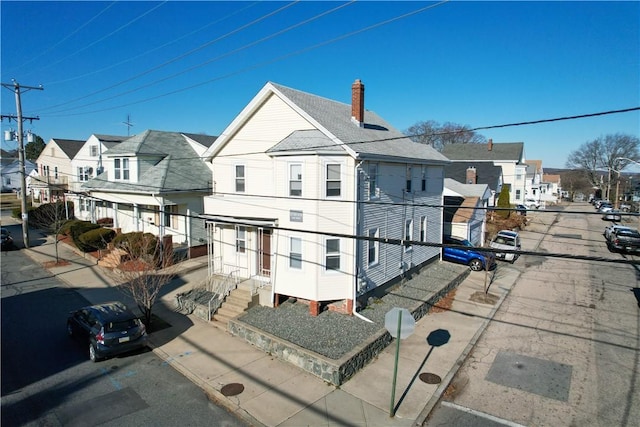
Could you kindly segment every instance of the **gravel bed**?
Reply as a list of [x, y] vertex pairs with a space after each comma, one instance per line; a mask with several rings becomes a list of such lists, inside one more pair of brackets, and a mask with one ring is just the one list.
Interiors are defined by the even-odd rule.
[[443, 262], [435, 262], [424, 268], [409, 280], [394, 287], [383, 298], [370, 298], [366, 307], [358, 313], [374, 322], [372, 324], [357, 317], [325, 310], [315, 317], [310, 315], [308, 305], [298, 302], [285, 302], [276, 308], [257, 306], [250, 309], [236, 320], [245, 323], [279, 338], [331, 359], [338, 359], [378, 335], [384, 328], [384, 319], [387, 312], [394, 307], [406, 308], [412, 311], [427, 301], [436, 293], [467, 271], [469, 267]]

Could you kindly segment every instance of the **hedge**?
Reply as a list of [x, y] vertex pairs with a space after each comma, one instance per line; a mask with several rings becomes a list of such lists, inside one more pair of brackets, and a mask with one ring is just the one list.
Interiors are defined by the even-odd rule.
[[89, 252], [100, 249], [105, 249], [108, 243], [115, 237], [116, 233], [114, 230], [100, 227], [95, 229], [90, 230], [78, 236], [78, 240], [82, 246], [78, 246], [78, 248], [85, 252]]

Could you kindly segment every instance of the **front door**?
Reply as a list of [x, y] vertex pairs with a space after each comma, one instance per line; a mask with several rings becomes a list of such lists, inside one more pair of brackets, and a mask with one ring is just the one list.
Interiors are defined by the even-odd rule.
[[257, 259], [258, 263], [258, 275], [270, 277], [271, 257], [271, 242], [272, 230], [258, 229], [258, 255]]

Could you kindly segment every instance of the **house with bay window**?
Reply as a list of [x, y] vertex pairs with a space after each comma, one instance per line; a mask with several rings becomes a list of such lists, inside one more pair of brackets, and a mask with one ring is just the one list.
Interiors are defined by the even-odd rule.
[[316, 315], [326, 307], [351, 314], [356, 310], [356, 301], [369, 293], [396, 282], [409, 270], [418, 268], [439, 257], [440, 248], [426, 243], [441, 243], [444, 168], [450, 161], [428, 145], [413, 142], [375, 113], [364, 108], [364, 84], [357, 79], [351, 88], [351, 105], [270, 82], [265, 85], [223, 132], [204, 155], [213, 168], [212, 193], [204, 199], [204, 216], [208, 237], [210, 274], [232, 277], [261, 289], [264, 305], [277, 306], [289, 297], [309, 303], [310, 314]]

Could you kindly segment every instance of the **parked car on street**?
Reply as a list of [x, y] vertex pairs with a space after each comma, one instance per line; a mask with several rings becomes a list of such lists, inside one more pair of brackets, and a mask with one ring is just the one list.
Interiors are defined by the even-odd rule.
[[9, 231], [5, 228], [0, 228], [1, 240], [1, 250], [7, 250], [13, 247], [13, 240]]
[[603, 220], [616, 221], [618, 222], [621, 221], [621, 215], [619, 211], [615, 210], [605, 210], [602, 218]]
[[67, 321], [67, 331], [69, 336], [76, 337], [88, 346], [89, 357], [91, 361], [96, 362], [104, 358], [146, 347], [148, 338], [144, 324], [122, 302], [112, 302], [85, 307], [71, 313]]
[[640, 252], [640, 232], [634, 229], [619, 229], [612, 232], [608, 241], [608, 248], [611, 250], [616, 250], [622, 252], [631, 253]]
[[605, 226], [604, 232], [603, 234], [606, 240], [610, 240], [611, 234], [617, 230], [622, 229], [627, 229], [634, 230], [634, 228], [627, 226], [626, 226], [619, 224], [613, 224], [606, 227]]
[[[521, 246], [520, 237], [518, 233], [510, 230], [500, 230], [490, 242], [489, 247], [493, 249], [499, 249], [511, 251], [521, 251]], [[516, 261], [519, 256], [519, 254], [512, 252], [495, 252], [497, 259], [501, 259], [512, 263]]]
[[517, 204], [515, 207], [516, 213], [519, 215], [526, 216], [527, 214], [527, 208], [526, 206], [521, 204]]
[[524, 205], [529, 209], [533, 209], [531, 208], [539, 209], [540, 207], [540, 202], [532, 198], [526, 198], [524, 202]]
[[[484, 251], [480, 248], [473, 246], [468, 240], [456, 237], [445, 235], [443, 238], [443, 243], [448, 246], [443, 246], [443, 259], [448, 261], [460, 263], [468, 265], [472, 271], [491, 270], [497, 266], [494, 253]], [[456, 245], [457, 247], [453, 247], [447, 245]]]

